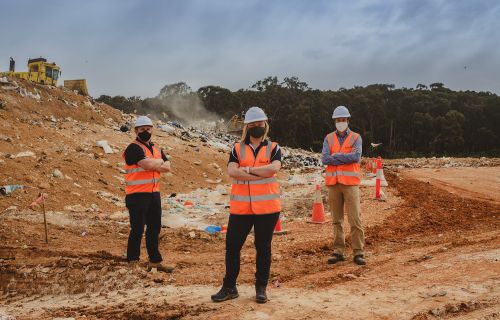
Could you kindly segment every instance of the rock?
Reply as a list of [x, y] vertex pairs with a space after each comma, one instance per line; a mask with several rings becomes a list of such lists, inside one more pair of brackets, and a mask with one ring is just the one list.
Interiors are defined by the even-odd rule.
[[43, 183], [40, 183], [38, 187], [41, 189], [49, 189], [50, 187], [49, 183], [45, 182], [41, 182]]
[[123, 268], [122, 268], [118, 270], [118, 274], [122, 275], [122, 276], [126, 274], [127, 272], [127, 270]]
[[221, 170], [220, 166], [216, 163], [212, 163], [212, 166], [216, 169], [220, 171]]
[[205, 181], [212, 184], [218, 184], [222, 182], [222, 178], [221, 180], [220, 178], [215, 180], [210, 179], [206, 179]]
[[28, 157], [35, 157], [35, 153], [30, 151], [23, 151], [25, 152], [21, 152], [16, 155], [15, 154], [15, 158]]
[[101, 211], [97, 205], [93, 203], [93, 204], [90, 205], [90, 208], [86, 211], [95, 212], [99, 212]]
[[52, 174], [55, 178], [63, 179], [64, 177], [63, 173], [60, 170], [56, 169], [55, 169]]
[[82, 206], [83, 205], [78, 204], [74, 205], [66, 206], [65, 205], [64, 210], [74, 212], [83, 212], [87, 210]]
[[9, 206], [9, 207], [5, 209], [5, 212], [11, 211], [15, 211], [17, 210], [17, 206]]
[[193, 231], [192, 231], [188, 233], [189, 237], [193, 239], [196, 237], [196, 233]]
[[440, 308], [436, 308], [431, 310], [428, 312], [434, 316], [438, 317], [442, 315], [443, 314], [443, 310], [440, 309]]

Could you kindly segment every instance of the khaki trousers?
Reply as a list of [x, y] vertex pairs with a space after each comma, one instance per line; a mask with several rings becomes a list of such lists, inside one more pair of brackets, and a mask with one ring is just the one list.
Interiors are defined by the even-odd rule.
[[350, 186], [336, 183], [338, 184], [329, 187], [329, 203], [332, 214], [334, 231], [334, 253], [344, 255], [345, 245], [345, 239], [343, 227], [344, 217], [344, 205], [347, 212], [348, 219], [351, 229], [351, 235], [353, 254], [356, 255], [364, 255], [364, 232], [360, 216], [360, 195], [359, 186]]

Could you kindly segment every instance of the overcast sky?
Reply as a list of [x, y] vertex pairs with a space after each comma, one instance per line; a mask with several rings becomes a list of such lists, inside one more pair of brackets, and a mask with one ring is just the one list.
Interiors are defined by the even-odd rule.
[[204, 85], [218, 85], [234, 90], [248, 87], [267, 76], [297, 76], [311, 87], [319, 89], [336, 89], [376, 83], [390, 83], [400, 87], [414, 87], [419, 83], [441, 82], [451, 89], [500, 92], [500, 0], [410, 0], [313, 1], [309, 0], [257, 1], [213, 0], [144, 1], [136, 0], [70, 0], [18, 1], [0, 0], [0, 70], [7, 70], [10, 55], [17, 60], [17, 71], [25, 71], [27, 58], [43, 56], [61, 66], [64, 79], [86, 78], [92, 95], [96, 97], [102, 94], [149, 97], [157, 95], [162, 85], [183, 81], [195, 90]]

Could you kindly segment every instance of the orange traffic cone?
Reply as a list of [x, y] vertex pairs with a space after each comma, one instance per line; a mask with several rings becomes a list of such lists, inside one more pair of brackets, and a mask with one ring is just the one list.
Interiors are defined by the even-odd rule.
[[321, 196], [320, 185], [316, 185], [315, 194], [315, 198], [312, 211], [312, 216], [310, 221], [307, 221], [311, 223], [322, 224], [329, 222], [326, 218], [325, 215], [323, 202]]
[[286, 230], [282, 230], [281, 225], [280, 219], [279, 217], [275, 227], [274, 234], [279, 235], [288, 233], [288, 231]]

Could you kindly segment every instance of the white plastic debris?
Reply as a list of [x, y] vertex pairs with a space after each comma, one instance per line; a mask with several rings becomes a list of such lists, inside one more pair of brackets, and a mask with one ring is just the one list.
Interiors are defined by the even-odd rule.
[[109, 154], [114, 153], [110, 146], [109, 146], [107, 141], [105, 140], [100, 140], [96, 142], [96, 145], [102, 148], [106, 154]]

